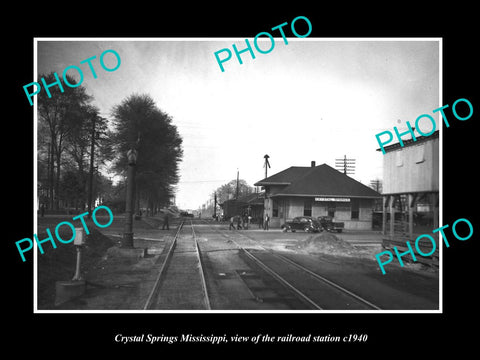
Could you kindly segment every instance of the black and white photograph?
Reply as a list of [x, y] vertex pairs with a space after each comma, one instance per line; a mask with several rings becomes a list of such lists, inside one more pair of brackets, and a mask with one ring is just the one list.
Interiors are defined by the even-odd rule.
[[308, 350], [374, 354], [408, 345], [422, 353], [433, 347], [473, 345], [471, 332], [463, 327], [475, 305], [474, 288], [477, 216], [471, 205], [476, 201], [475, 141], [478, 94], [473, 89], [473, 37], [467, 13], [456, 29], [430, 22], [430, 28], [420, 26], [423, 12], [411, 13], [410, 22], [400, 13], [386, 16], [355, 16], [327, 26], [330, 13], [311, 10], [221, 15], [179, 19], [180, 14], [166, 11], [153, 22], [146, 13], [129, 23], [127, 13], [120, 19], [98, 16], [87, 26], [56, 27], [49, 21], [9, 40], [18, 50], [19, 60], [12, 63], [6, 101], [17, 110], [7, 117], [5, 135], [16, 142], [4, 151], [8, 198], [5, 202], [6, 254], [9, 263], [9, 297], [18, 320], [8, 322], [13, 332], [21, 323], [35, 343], [49, 344], [51, 355], [68, 343], [89, 354], [93, 348], [135, 353], [201, 349], [229, 354], [228, 348], [271, 351], [292, 347]]
[[[46, 229], [56, 233], [37, 250], [37, 310], [244, 311], [371, 311], [394, 310], [441, 311], [438, 235], [421, 242], [421, 254], [407, 253], [392, 260], [395, 249], [408, 250], [405, 242], [439, 227], [439, 112], [414, 123], [419, 130], [408, 132], [407, 120], [440, 107], [441, 39], [336, 39], [297, 38], [286, 40], [265, 38], [252, 44], [242, 39], [214, 40], [207, 39], [97, 40], [36, 39], [38, 84], [37, 109], [37, 232], [38, 239], [49, 239]], [[235, 53], [243, 63], [231, 58], [221, 71], [213, 54], [218, 50]], [[400, 135], [389, 142], [376, 134], [395, 127]], [[78, 246], [67, 240], [80, 236], [86, 237]], [[261, 54], [257, 49], [274, 48], [269, 54]], [[85, 212], [86, 226], [77, 217]], [[52, 247], [53, 242], [69, 242]], [[384, 258], [374, 256], [385, 251]]]

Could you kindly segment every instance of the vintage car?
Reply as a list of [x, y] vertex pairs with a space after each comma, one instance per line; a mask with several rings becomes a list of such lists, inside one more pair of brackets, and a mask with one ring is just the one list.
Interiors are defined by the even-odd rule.
[[321, 216], [317, 218], [323, 229], [329, 231], [333, 231], [342, 232], [344, 228], [344, 223], [342, 222], [334, 222], [331, 216]]
[[316, 219], [308, 216], [299, 216], [301, 217], [296, 217], [282, 225], [281, 228], [285, 231], [289, 230], [293, 232], [297, 230], [302, 230], [306, 232], [320, 232], [322, 229], [320, 222]]

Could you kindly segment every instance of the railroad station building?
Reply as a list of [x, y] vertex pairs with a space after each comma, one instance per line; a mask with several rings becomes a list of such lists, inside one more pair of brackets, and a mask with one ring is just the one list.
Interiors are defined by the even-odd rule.
[[[413, 139], [403, 140], [403, 147], [398, 143], [384, 147], [383, 164], [384, 173], [383, 178], [383, 222], [382, 226], [384, 238], [383, 243], [385, 248], [405, 245], [406, 240], [415, 241], [416, 237], [424, 233], [431, 234], [433, 229], [439, 228], [439, 130], [429, 136], [417, 136], [415, 142]], [[438, 234], [434, 234], [437, 244], [438, 251]], [[426, 247], [430, 249], [432, 245], [427, 241]]]
[[261, 222], [263, 214], [264, 200], [264, 193], [262, 192], [260, 193], [254, 193], [235, 199], [226, 200], [226, 201], [220, 204], [225, 219], [228, 219], [232, 216], [240, 215], [241, 216], [250, 216], [252, 219], [252, 223], [256, 223]]
[[293, 166], [257, 182], [254, 186], [261, 186], [265, 189], [264, 211], [271, 219], [270, 226], [276, 228], [298, 216], [310, 216], [314, 217], [325, 216], [331, 216], [334, 221], [344, 222], [346, 230], [372, 230], [372, 215], [375, 200], [383, 198], [378, 192], [326, 164], [317, 166], [313, 160], [310, 167]]

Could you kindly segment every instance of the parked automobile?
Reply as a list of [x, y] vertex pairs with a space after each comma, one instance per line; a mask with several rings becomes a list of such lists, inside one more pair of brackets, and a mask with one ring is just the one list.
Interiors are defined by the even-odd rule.
[[301, 217], [296, 217], [282, 225], [281, 228], [285, 231], [289, 230], [293, 232], [297, 230], [302, 230], [306, 232], [320, 232], [322, 229], [321, 223], [317, 219], [307, 216], [299, 216]]
[[180, 214], [183, 217], [194, 217], [194, 214], [192, 213], [186, 212], [188, 211], [181, 211]]
[[344, 228], [344, 223], [342, 222], [334, 222], [331, 216], [321, 216], [317, 218], [323, 229], [329, 231], [333, 231], [342, 232]]

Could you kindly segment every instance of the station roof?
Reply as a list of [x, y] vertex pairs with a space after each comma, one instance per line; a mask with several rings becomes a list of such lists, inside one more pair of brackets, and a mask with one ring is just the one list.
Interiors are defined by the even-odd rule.
[[378, 192], [326, 164], [313, 167], [291, 167], [283, 171], [266, 178], [254, 184], [256, 186], [282, 186], [284, 187], [276, 189], [272, 192], [271, 196], [328, 196], [347, 197], [366, 198], [380, 198], [381, 196]]
[[225, 201], [221, 204], [218, 205], [222, 206], [226, 203], [235, 203], [243, 205], [263, 205], [264, 201], [264, 192], [259, 192], [261, 193], [254, 193], [247, 195], [244, 196], [237, 199], [230, 199]]
[[254, 184], [255, 186], [276, 185], [290, 185], [292, 182], [305, 175], [306, 171], [307, 171], [313, 168], [309, 167], [303, 167], [293, 166], [278, 173], [264, 179]]
[[[385, 152], [393, 151], [399, 149], [406, 147], [411, 146], [417, 145], [423, 142], [435, 139], [435, 138], [439, 138], [439, 130], [436, 130], [434, 133], [428, 136], [415, 136], [416, 140], [413, 140], [413, 138], [409, 139], [402, 140], [403, 144], [403, 146], [398, 142], [391, 145], [385, 146], [384, 147]], [[375, 150], [377, 151], [381, 151], [381, 147]]]

